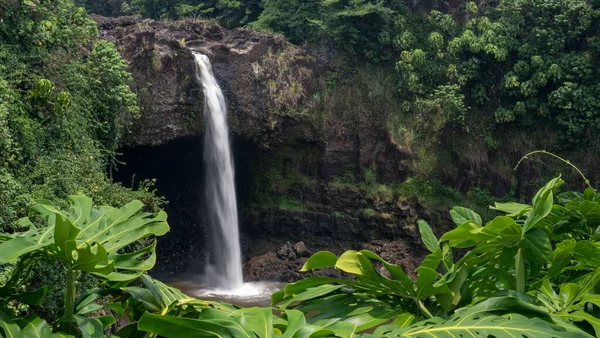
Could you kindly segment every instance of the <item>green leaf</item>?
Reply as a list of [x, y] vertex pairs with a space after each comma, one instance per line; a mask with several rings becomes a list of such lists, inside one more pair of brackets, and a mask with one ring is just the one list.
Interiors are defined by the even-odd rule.
[[361, 252], [350, 250], [343, 253], [338, 259], [335, 265], [336, 268], [347, 273], [362, 276], [371, 276], [375, 273], [371, 262]]
[[501, 242], [503, 246], [510, 247], [515, 247], [520, 244], [523, 236], [523, 231], [522, 227], [517, 224], [510, 217], [509, 220], [500, 231], [500, 237], [499, 241]]
[[397, 327], [404, 328], [409, 326], [413, 323], [416, 318], [413, 314], [409, 313], [404, 313], [399, 316], [395, 320], [392, 325]]
[[476, 224], [480, 226], [482, 225], [482, 220], [480, 216], [476, 213], [470, 209], [458, 206], [456, 206], [451, 209], [450, 214], [454, 223], [459, 226], [468, 221], [474, 222]]
[[483, 227], [480, 226], [475, 223], [471, 222], [466, 222], [452, 230], [445, 233], [440, 239], [440, 241], [449, 241], [450, 246], [457, 248], [466, 248], [471, 247], [477, 245], [481, 241], [489, 237], [485, 234], [482, 234]]
[[580, 310], [579, 311], [569, 312], [561, 312], [553, 315], [554, 318], [567, 320], [571, 322], [580, 322], [584, 321], [590, 324], [594, 330], [596, 337], [600, 337], [600, 318], [594, 316], [584, 311]]
[[437, 238], [434, 234], [430, 226], [424, 220], [420, 220], [417, 222], [422, 240], [426, 248], [432, 253], [439, 250], [439, 243]]
[[133, 323], [135, 324], [130, 324], [120, 329], [116, 334], [117, 337], [124, 338], [144, 338], [146, 335], [146, 333], [142, 331], [138, 330], [138, 326], [137, 323]]
[[[269, 309], [250, 308], [248, 309], [241, 309], [229, 314], [215, 309], [211, 309], [203, 313], [199, 319], [195, 319], [156, 315], [145, 313], [138, 324], [138, 328], [143, 331], [154, 333], [167, 338], [184, 337], [241, 337], [246, 338], [250, 337], [269, 338], [276, 336], [273, 314]], [[340, 337], [351, 337], [355, 330], [354, 325], [346, 323], [307, 324], [301, 312], [293, 310], [289, 310], [284, 313], [288, 321], [277, 325], [282, 328], [280, 337], [322, 337], [336, 335]]]
[[4, 313], [0, 310], [0, 334], [7, 338], [19, 338], [24, 337], [18, 324], [14, 322], [14, 320], [10, 318]]
[[323, 252], [318, 252], [311, 256], [305, 263], [300, 271], [308, 271], [321, 268], [328, 267], [334, 267], [338, 259], [336, 255], [328, 251], [321, 251]]
[[524, 250], [525, 254], [525, 258], [530, 261], [538, 263], [551, 263], [553, 256], [552, 247], [549, 239], [547, 235], [543, 230], [539, 229], [533, 229], [525, 234], [523, 245]]
[[133, 201], [120, 208], [105, 207], [93, 208], [91, 199], [80, 194], [68, 197], [71, 207], [70, 212], [64, 212], [45, 202], [34, 205], [31, 209], [32, 214], [45, 218], [48, 226], [40, 229], [32, 228], [27, 232], [11, 234], [7, 241], [0, 243], [0, 264], [8, 263], [28, 253], [40, 250], [62, 261], [76, 270], [88, 272], [105, 279], [113, 281], [130, 281], [139, 277], [143, 272], [152, 269], [156, 260], [154, 243], [132, 252], [121, 252], [120, 250], [147, 237], [164, 235], [169, 229], [164, 211], [155, 215], [141, 211], [143, 204], [139, 201]]
[[0, 337], [13, 338], [47, 338], [51, 337], [60, 338], [76, 338], [73, 336], [60, 334], [60, 333], [53, 334], [50, 325], [45, 321], [37, 316], [31, 315], [23, 319], [15, 320], [11, 319], [4, 313], [0, 311]]
[[490, 209], [500, 211], [506, 213], [508, 217], [514, 217], [518, 218], [531, 210], [531, 206], [526, 204], [516, 203], [512, 202], [506, 203], [499, 203], [495, 202], [494, 207], [490, 207]]
[[548, 182], [544, 187], [537, 192], [533, 199], [532, 210], [529, 214], [525, 222], [524, 228], [526, 232], [537, 224], [541, 220], [547, 216], [551, 212], [554, 200], [553, 199], [553, 192], [557, 190], [564, 182], [560, 177], [558, 177]]
[[38, 243], [31, 238], [23, 237], [18, 238], [14, 238], [0, 244], [0, 265], [6, 264], [15, 260], [25, 254], [38, 250], [48, 244]]
[[246, 338], [250, 336], [241, 325], [231, 320], [204, 320], [155, 315], [146, 312], [142, 317], [138, 324], [138, 329], [148, 332], [154, 333], [167, 338], [192, 337], [242, 337]]
[[19, 325], [20, 325], [22, 329], [22, 333], [24, 337], [32, 338], [37, 337], [41, 338], [52, 337], [53, 335], [50, 327], [47, 322], [38, 317], [33, 316], [29, 316], [23, 320], [19, 321]]
[[562, 327], [541, 319], [537, 316], [549, 316], [540, 309], [513, 297], [500, 297], [487, 300], [472, 307], [459, 311], [449, 320], [444, 320], [440, 318], [433, 318], [415, 324], [407, 328], [398, 328], [390, 325], [379, 327], [372, 336], [366, 335], [364, 337], [426, 337], [439, 338], [478, 337], [485, 338], [489, 337], [504, 338], [524, 337], [531, 338], [551, 338], [590, 337], [582, 331], [568, 331]]
[[104, 333], [105, 327], [103, 321], [97, 318], [88, 318], [81, 316], [75, 316], [75, 321], [81, 332], [83, 338], [102, 338], [106, 337]]
[[41, 305], [42, 303], [43, 298], [45, 297], [49, 290], [47, 286], [32, 291], [19, 294], [14, 296], [14, 299], [22, 302], [29, 305]]
[[569, 239], [561, 242], [557, 244], [555, 249], [553, 253], [554, 258], [550, 267], [548, 270], [548, 278], [552, 278], [557, 276], [562, 273], [564, 268], [568, 266], [571, 262], [571, 259], [577, 242], [573, 239]]
[[591, 267], [595, 267], [600, 266], [600, 247], [594, 243], [590, 241], [584, 240], [586, 241], [578, 241], [573, 250], [573, 258], [578, 261], [582, 264], [587, 265]]

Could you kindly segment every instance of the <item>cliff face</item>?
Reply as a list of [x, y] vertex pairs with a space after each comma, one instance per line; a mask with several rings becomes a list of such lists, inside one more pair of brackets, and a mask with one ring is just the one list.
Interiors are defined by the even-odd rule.
[[[138, 20], [132, 17], [108, 18], [95, 16], [102, 38], [114, 42], [125, 59], [129, 61], [134, 80], [134, 89], [139, 95], [142, 114], [126, 141], [126, 145], [160, 145], [177, 138], [202, 134], [203, 129], [202, 118], [203, 99], [202, 89], [198, 80], [192, 51], [197, 51], [209, 56], [215, 74], [229, 103], [231, 129], [236, 134], [256, 139], [266, 143], [289, 129], [290, 122], [282, 115], [277, 115], [276, 109], [298, 109], [311, 88], [312, 72], [317, 70], [317, 64], [309, 54], [301, 49], [288, 43], [279, 36], [262, 34], [243, 29], [227, 30], [215, 23], [195, 22], [159, 22], [151, 20]], [[304, 138], [314, 139], [309, 131]]]
[[[383, 253], [388, 250], [389, 259], [414, 268], [414, 260], [422, 255], [417, 232], [413, 227], [419, 205], [414, 203], [379, 202], [365, 199], [364, 192], [329, 188], [326, 182], [349, 171], [360, 172], [374, 165], [381, 180], [400, 180], [408, 175], [403, 162], [408, 156], [391, 143], [385, 131], [349, 121], [342, 117], [326, 116], [310, 103], [312, 95], [318, 95], [320, 79], [328, 68], [329, 53], [326, 49], [308, 51], [288, 43], [280, 36], [258, 33], [243, 29], [227, 30], [215, 23], [195, 22], [159, 22], [128, 17], [116, 18], [95, 17], [103, 38], [114, 42], [129, 64], [140, 101], [141, 115], [125, 141], [124, 150], [130, 174], [119, 178], [128, 184], [133, 178], [158, 177], [157, 187], [171, 202], [168, 207], [172, 228], [171, 234], [159, 242], [160, 257], [159, 269], [170, 273], [184, 271], [188, 265], [203, 265], [201, 260], [188, 259], [191, 253], [201, 258], [203, 249], [189, 248], [202, 239], [198, 233], [204, 232], [204, 220], [196, 205], [202, 205], [201, 184], [197, 182], [183, 183], [194, 178], [191, 168], [195, 168], [202, 157], [200, 142], [203, 131], [203, 92], [196, 74], [193, 50], [209, 56], [215, 74], [228, 101], [230, 127], [234, 141], [242, 242], [247, 261], [246, 275], [255, 278], [293, 279], [298, 276], [292, 273], [304, 259], [294, 253], [274, 255], [288, 242], [305, 241], [309, 250], [328, 249], [336, 251], [366, 247]], [[274, 192], [263, 187], [282, 180], [287, 196], [305, 205], [300, 208], [273, 207], [255, 199]], [[299, 188], [290, 183], [297, 175], [304, 181]], [[262, 268], [267, 265], [281, 267], [280, 272]], [[191, 169], [178, 172], [177, 166]]]

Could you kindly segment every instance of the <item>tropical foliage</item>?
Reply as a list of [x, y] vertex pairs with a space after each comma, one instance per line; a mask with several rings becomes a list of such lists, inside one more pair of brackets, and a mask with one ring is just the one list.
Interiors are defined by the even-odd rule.
[[[557, 193], [563, 181], [558, 177], [547, 183], [534, 197], [530, 205], [517, 203], [497, 203], [491, 208], [502, 214], [485, 223], [475, 211], [455, 206], [449, 214], [457, 227], [438, 238], [427, 223], [419, 221], [418, 227], [425, 247], [430, 253], [416, 270], [416, 278], [411, 278], [402, 267], [389, 263], [370, 251], [348, 251], [339, 256], [329, 252], [317, 252], [304, 264], [303, 271], [334, 267], [344, 273], [344, 278], [310, 277], [288, 285], [271, 296], [274, 308], [240, 308], [227, 304], [194, 299], [143, 273], [154, 266], [156, 239], [168, 231], [165, 212], [153, 214], [141, 212], [142, 202], [134, 201], [119, 208], [93, 206], [91, 199], [81, 195], [69, 196], [70, 210], [63, 211], [44, 200], [32, 207], [30, 216], [19, 221], [18, 226], [24, 231], [0, 235], [0, 264], [10, 264], [11, 277], [0, 290], [3, 307], [0, 312], [0, 336], [28, 337], [34, 332], [57, 332], [86, 337], [103, 337], [105, 329], [122, 337], [141, 337], [148, 333], [166, 337], [198, 336], [263, 337], [454, 337], [461, 336], [490, 337], [593, 337], [600, 334], [600, 194], [590, 187], [582, 193], [573, 192]], [[67, 281], [63, 310], [48, 322], [35, 315], [30, 309], [42, 302], [49, 286], [34, 290], [25, 287], [35, 267], [35, 261], [44, 259], [61, 261]], [[75, 286], [80, 273], [91, 274], [103, 282], [102, 287], [77, 293]], [[125, 320], [131, 324], [116, 324]]]
[[[162, 1], [134, 0], [106, 0], [102, 1], [81, 1], [89, 10], [106, 15], [139, 14], [145, 17], [179, 19], [216, 19], [229, 28], [242, 26], [284, 34], [292, 43], [325, 46], [331, 49], [331, 70], [322, 77], [324, 84], [309, 104], [320, 109], [324, 100], [341, 101], [345, 96], [331, 98], [332, 94], [342, 92], [348, 79], [360, 83], [370, 81], [360, 75], [381, 72], [391, 79], [384, 90], [390, 94], [388, 109], [369, 117], [369, 128], [385, 128], [394, 142], [416, 155], [410, 167], [421, 178], [433, 178], [433, 173], [443, 169], [452, 172], [468, 165], [480, 169], [489, 163], [498, 176], [510, 171], [509, 165], [531, 148], [545, 148], [554, 152], [574, 152], [577, 158], [586, 158], [579, 151], [581, 143], [597, 152], [598, 146], [594, 136], [599, 127], [598, 40], [598, 4], [594, 1], [545, 0], [461, 1], [457, 2], [433, 1], [364, 0], [356, 1], [334, 0], [321, 1], [313, 0], [221, 0], [205, 1], [183, 0]], [[354, 105], [361, 116], [372, 107], [370, 103]], [[505, 147], [515, 148], [515, 159], [501, 151]], [[328, 118], [335, 114], [335, 108], [321, 107]], [[526, 134], [534, 125], [536, 130], [532, 135]], [[523, 138], [527, 142], [512, 142]]]
[[114, 162], [116, 150], [128, 128], [137, 115], [137, 96], [130, 90], [131, 78], [127, 65], [111, 42], [97, 42], [96, 23], [88, 19], [85, 11], [67, 0], [35, 1], [5, 1], [0, 4], [0, 118], [0, 228], [11, 229], [19, 217], [25, 215], [34, 198], [46, 198], [60, 204], [69, 193], [84, 192], [107, 204], [123, 203], [135, 198], [143, 199], [150, 208], [156, 208], [162, 202], [154, 196], [151, 186], [139, 192], [133, 192], [111, 182], [106, 173], [107, 164]]
[[[563, 180], [555, 177], [536, 193], [531, 203], [497, 203], [491, 208], [500, 215], [486, 221], [472, 210], [456, 206], [449, 212], [456, 228], [439, 235], [423, 220], [416, 224], [429, 254], [414, 272], [389, 263], [370, 251], [318, 252], [305, 263], [303, 270], [338, 269], [343, 278], [310, 277], [288, 285], [272, 296], [273, 307], [244, 309], [232, 305], [195, 299], [145, 274], [156, 264], [156, 238], [167, 233], [166, 213], [158, 211], [162, 202], [147, 181], [139, 192], [124, 188], [109, 179], [118, 148], [139, 111], [127, 66], [112, 43], [98, 40], [96, 24], [70, 0], [0, 1], [0, 228], [0, 337], [102, 337], [115, 334], [121, 337], [462, 337], [600, 337], [600, 196], [591, 186], [582, 192], [559, 193]], [[483, 140], [486, 148], [503, 153], [516, 131], [552, 140], [555, 148], [589, 156], [597, 146], [595, 136], [600, 126], [598, 4], [582, 0], [505, 0], [493, 2], [466, 2], [449, 12], [445, 1], [343, 0], [216, 0], [212, 1], [82, 0], [75, 2], [96, 13], [108, 15], [137, 14], [157, 19], [215, 19], [230, 27], [247, 26], [284, 34], [290, 40], [334, 49], [325, 56], [335, 58], [308, 105], [328, 115], [343, 109], [344, 118], [357, 118], [356, 130], [367, 124], [388, 129], [394, 142], [414, 149], [421, 164], [449, 147], [454, 155]], [[300, 95], [292, 79], [288, 90], [271, 90], [274, 114], [293, 115], [289, 107]], [[272, 69], [276, 78], [288, 67], [283, 53], [263, 62], [256, 81]], [[378, 183], [374, 171], [365, 171], [364, 184], [372, 195], [386, 192], [387, 187]], [[435, 172], [433, 164], [415, 173]], [[480, 162], [472, 155], [469, 164]]]
[[[332, 279], [313, 277], [291, 284], [273, 295], [273, 303], [282, 309], [296, 309], [312, 315], [307, 320], [315, 324], [331, 321], [349, 322], [357, 325], [358, 330], [372, 329], [390, 321], [394, 324], [377, 328], [375, 334], [392, 337], [430, 335], [438, 337], [466, 335], [503, 337], [518, 336], [530, 337], [553, 336], [596, 336], [600, 333], [597, 289], [600, 284], [600, 229], [597, 222], [598, 194], [590, 187], [583, 193], [555, 194], [563, 182], [560, 178], [555, 178], [537, 192], [531, 205], [515, 203], [497, 203], [492, 208], [504, 214], [484, 224], [480, 216], [466, 208], [454, 207], [450, 213], [457, 227], [438, 238], [424, 221], [418, 223], [425, 247], [431, 252], [416, 270], [417, 278], [412, 280], [401, 267], [386, 262], [370, 251], [349, 251], [338, 257], [330, 252], [320, 252], [311, 257], [303, 267], [304, 271], [333, 267], [353, 277], [349, 279]], [[458, 260], [454, 257], [458, 249], [468, 249]]]

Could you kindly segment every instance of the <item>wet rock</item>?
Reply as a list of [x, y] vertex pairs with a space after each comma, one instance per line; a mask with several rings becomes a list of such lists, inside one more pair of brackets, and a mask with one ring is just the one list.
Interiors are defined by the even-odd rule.
[[297, 263], [292, 263], [279, 259], [276, 253], [271, 252], [266, 253], [266, 254], [256, 257], [251, 258], [248, 262], [243, 265], [245, 281], [262, 281], [285, 282], [293, 281], [301, 278], [299, 271], [300, 268]]
[[276, 254], [277, 252], [277, 258], [281, 259], [282, 260], [288, 260], [291, 253], [292, 255], [293, 251], [293, 247], [290, 244], [289, 242], [277, 249]]
[[293, 252], [290, 252], [287, 258], [288, 258], [288, 260], [294, 261], [298, 258], [297, 257], [296, 253], [292, 251]]
[[[410, 277], [416, 277], [415, 269], [416, 269], [427, 252], [423, 249], [402, 241], [372, 241], [363, 245], [363, 248], [374, 252], [390, 263], [400, 265]], [[386, 270], [382, 265], [380, 268], [381, 271]]]
[[308, 257], [312, 254], [311, 253], [307, 248], [304, 242], [300, 241], [302, 242], [299, 242], [294, 245], [294, 249], [296, 253], [299, 257]]

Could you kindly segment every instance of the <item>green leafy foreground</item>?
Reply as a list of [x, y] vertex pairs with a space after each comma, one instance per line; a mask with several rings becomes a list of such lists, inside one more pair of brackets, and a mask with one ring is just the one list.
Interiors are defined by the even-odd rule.
[[[19, 220], [18, 227], [26, 231], [0, 235], [0, 264], [11, 266], [11, 277], [0, 289], [0, 336], [5, 337], [103, 337], [113, 334], [120, 337], [483, 337], [594, 337], [600, 335], [600, 195], [590, 187], [584, 191], [556, 194], [563, 181], [556, 177], [538, 191], [530, 205], [515, 203], [497, 203], [491, 208], [503, 213], [485, 224], [479, 215], [466, 208], [455, 207], [449, 212], [457, 227], [437, 238], [428, 224], [420, 220], [418, 225], [424, 245], [431, 252], [416, 270], [417, 279], [410, 278], [401, 267], [387, 262], [370, 251], [347, 251], [339, 257], [329, 252], [320, 252], [312, 256], [303, 267], [304, 271], [335, 267], [349, 277], [337, 279], [312, 277], [290, 284], [272, 295], [273, 308], [240, 308], [228, 304], [194, 299], [144, 274], [156, 263], [155, 238], [169, 231], [165, 212], [154, 214], [141, 211], [142, 202], [133, 201], [120, 208], [94, 207], [91, 199], [81, 195], [69, 197], [70, 209], [66, 212], [43, 200], [33, 207], [29, 217]], [[67, 281], [63, 310], [53, 318], [41, 318], [35, 315], [35, 306], [42, 303], [48, 287], [30, 291], [26, 286], [38, 260], [61, 261]], [[89, 274], [102, 281], [102, 287], [76, 294], [76, 283], [82, 274]]]

